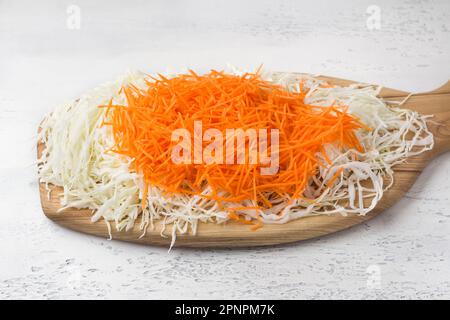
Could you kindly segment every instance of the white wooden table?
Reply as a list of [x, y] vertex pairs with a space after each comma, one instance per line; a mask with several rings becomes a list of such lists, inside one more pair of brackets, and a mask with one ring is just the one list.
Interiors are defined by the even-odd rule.
[[377, 218], [345, 232], [306, 242], [267, 248], [233, 250], [175, 249], [169, 255], [166, 248], [145, 247], [87, 236], [64, 229], [47, 220], [41, 212], [34, 164], [36, 129], [42, 117], [56, 105], [79, 94], [95, 85], [111, 79], [129, 69], [165, 72], [188, 66], [202, 72], [211, 67], [224, 68], [227, 62], [240, 67], [255, 68], [262, 62], [266, 68], [322, 74], [375, 83], [410, 91], [432, 90], [450, 79], [450, 1], [434, 1], [313, 1], [168, 1], [106, 1], [20, 1], [0, 0], [0, 298], [248, 298], [252, 299], [337, 298], [450, 298], [450, 154], [437, 158], [425, 171], [405, 199]]

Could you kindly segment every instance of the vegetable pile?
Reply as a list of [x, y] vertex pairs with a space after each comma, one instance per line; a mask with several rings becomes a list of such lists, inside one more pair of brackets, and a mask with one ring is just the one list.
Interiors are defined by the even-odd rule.
[[[164, 226], [172, 224], [172, 241], [178, 233], [195, 232], [199, 221], [221, 223], [233, 219], [252, 225], [254, 230], [266, 223], [283, 223], [305, 216], [321, 214], [366, 214], [373, 209], [393, 181], [393, 166], [412, 156], [433, 148], [433, 137], [427, 128], [427, 117], [384, 101], [377, 96], [380, 88], [366, 85], [332, 86], [316, 78], [300, 74], [221, 72], [215, 70], [201, 76], [191, 71], [180, 75], [149, 77], [142, 73], [131, 73], [112, 83], [97, 88], [75, 100], [60, 106], [43, 122], [39, 136], [44, 148], [38, 163], [40, 182], [63, 187], [61, 202], [63, 207], [88, 208], [93, 210], [92, 222], [103, 218], [109, 228], [131, 229], [140, 218], [140, 227], [144, 232], [156, 220], [161, 220]], [[262, 163], [173, 163], [170, 156], [173, 145], [170, 134], [179, 127], [194, 132], [195, 121], [201, 121], [204, 130], [214, 128], [223, 131], [230, 128], [279, 129], [279, 170], [273, 175], [261, 175]]]
[[[107, 116], [111, 113], [111, 123], [115, 140], [113, 151], [133, 159], [132, 170], [142, 173], [145, 184], [158, 187], [170, 194], [184, 194], [197, 195], [217, 201], [235, 202], [251, 200], [256, 204], [250, 208], [272, 207], [268, 197], [272, 194], [286, 194], [295, 199], [301, 196], [308, 182], [317, 171], [319, 166], [326, 167], [331, 162], [322, 146], [333, 143], [341, 153], [349, 149], [364, 150], [356, 137], [356, 130], [362, 128], [362, 124], [344, 109], [337, 106], [318, 106], [305, 104], [305, 92], [289, 92], [281, 86], [262, 80], [258, 74], [231, 75], [216, 71], [200, 76], [190, 70], [190, 74], [179, 75], [169, 79], [162, 76], [149, 83], [145, 91], [132, 86], [124, 88], [127, 105], [108, 105]], [[279, 130], [278, 150], [268, 150], [279, 155], [279, 169], [271, 174], [263, 174], [258, 161], [250, 161], [250, 137], [246, 136], [240, 145], [233, 135], [225, 142], [226, 148], [233, 148], [233, 158], [238, 156], [238, 146], [247, 149], [240, 164], [236, 159], [231, 164], [224, 160], [225, 153], [218, 154], [208, 163], [190, 161], [186, 164], [174, 163], [172, 159], [173, 144], [171, 133], [181, 128], [193, 133], [196, 120], [201, 123], [203, 130], [213, 129], [223, 133], [230, 129]], [[193, 142], [188, 149], [190, 155], [195, 152]], [[203, 141], [203, 151], [211, 142]], [[326, 163], [321, 163], [320, 157], [326, 159]], [[206, 188], [211, 191], [204, 194]]]

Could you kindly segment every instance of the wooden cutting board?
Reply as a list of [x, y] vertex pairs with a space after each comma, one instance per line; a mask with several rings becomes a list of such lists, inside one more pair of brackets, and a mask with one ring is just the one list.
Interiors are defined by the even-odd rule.
[[[409, 158], [407, 162], [395, 167], [395, 183], [385, 194], [374, 210], [365, 216], [350, 215], [346, 217], [339, 215], [306, 217], [280, 225], [267, 225], [255, 231], [250, 231], [249, 226], [233, 222], [219, 225], [213, 224], [200, 223], [196, 235], [189, 234], [178, 235], [175, 246], [198, 247], [231, 247], [260, 246], [292, 242], [322, 236], [342, 230], [370, 219], [391, 206], [403, 196], [410, 188], [418, 176], [430, 160], [450, 149], [450, 81], [434, 91], [412, 95], [403, 106], [423, 114], [434, 114], [433, 122], [429, 125], [435, 137], [435, 145], [434, 149], [417, 156]], [[60, 206], [58, 195], [62, 188], [54, 187], [49, 200], [44, 185], [40, 184], [40, 196], [43, 211], [48, 218], [65, 227], [82, 232], [107, 238], [109, 237], [107, 226], [103, 221], [91, 223], [90, 218], [92, 214], [90, 210], [67, 209], [60, 213], [56, 213]], [[152, 245], [170, 245], [170, 237], [164, 238], [160, 236], [161, 224], [156, 222], [154, 230], [148, 229], [145, 236], [141, 237], [142, 233], [137, 223], [133, 230], [117, 232], [113, 226], [112, 235], [113, 239]], [[410, 93], [388, 88], [384, 88], [379, 95], [388, 100], [402, 101]], [[341, 85], [349, 85], [355, 81], [326, 77], [319, 77], [332, 84]], [[38, 154], [41, 150], [43, 146], [38, 146]], [[170, 235], [170, 226], [166, 232]]]

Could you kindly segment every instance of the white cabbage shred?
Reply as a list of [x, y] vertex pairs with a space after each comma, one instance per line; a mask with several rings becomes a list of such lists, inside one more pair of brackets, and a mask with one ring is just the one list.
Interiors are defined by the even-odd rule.
[[[61, 202], [61, 211], [68, 207], [93, 209], [92, 222], [102, 219], [109, 225], [112, 221], [117, 230], [128, 230], [138, 223], [143, 232], [157, 220], [163, 221], [161, 235], [165, 236], [165, 225], [172, 225], [172, 240], [179, 233], [196, 232], [198, 222], [222, 223], [228, 220], [228, 214], [214, 201], [198, 196], [178, 195], [166, 196], [156, 187], [149, 187], [147, 207], [142, 210], [143, 183], [141, 175], [128, 170], [132, 159], [110, 152], [114, 140], [109, 126], [101, 126], [106, 109], [97, 106], [109, 104], [111, 98], [114, 104], [126, 105], [126, 97], [119, 91], [123, 85], [132, 84], [140, 88], [145, 88], [145, 74], [136, 72], [124, 76], [115, 82], [103, 85], [83, 95], [80, 99], [60, 106], [43, 121], [39, 137], [44, 147], [38, 163], [40, 182], [63, 187]], [[324, 86], [324, 82], [307, 75], [264, 72], [263, 78], [285, 86], [288, 90], [296, 92], [303, 90], [307, 92], [306, 103], [325, 106], [333, 104], [345, 107], [365, 124], [374, 130], [369, 131], [361, 129], [356, 133], [365, 151], [348, 150], [344, 154], [332, 145], [324, 146], [328, 157], [333, 163], [325, 168], [320, 168], [317, 176], [312, 178], [304, 193], [308, 199], [290, 199], [289, 195], [266, 195], [273, 206], [264, 210], [243, 210], [238, 212], [250, 220], [260, 216], [264, 223], [283, 223], [306, 216], [324, 214], [366, 214], [374, 208], [394, 180], [393, 166], [404, 161], [410, 156], [432, 149], [434, 144], [433, 135], [428, 129], [426, 121], [429, 116], [421, 115], [414, 111], [389, 105], [377, 96], [380, 88], [366, 85], [336, 86]], [[330, 187], [324, 187], [339, 169], [343, 171]], [[256, 206], [250, 199], [236, 205], [240, 206]], [[211, 191], [206, 188], [203, 194], [207, 194]]]

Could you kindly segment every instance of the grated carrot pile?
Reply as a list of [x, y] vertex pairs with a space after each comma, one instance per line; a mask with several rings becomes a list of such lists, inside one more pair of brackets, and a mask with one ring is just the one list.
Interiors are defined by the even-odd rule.
[[[133, 158], [132, 169], [142, 173], [146, 184], [159, 187], [169, 194], [200, 194], [209, 186], [213, 192], [201, 196], [223, 202], [255, 201], [252, 209], [260, 207], [270, 207], [270, 194], [287, 194], [294, 198], [302, 197], [303, 191], [320, 166], [327, 166], [318, 160], [317, 154], [322, 153], [324, 159], [329, 160], [324, 150], [324, 144], [332, 143], [343, 149], [353, 148], [363, 150], [354, 132], [364, 126], [342, 107], [334, 106], [327, 107], [313, 106], [305, 103], [305, 93], [292, 93], [278, 85], [262, 80], [258, 73], [248, 73], [239, 77], [214, 70], [202, 76], [192, 72], [170, 78], [162, 77], [148, 79], [148, 87], [144, 92], [131, 85], [123, 88], [127, 98], [127, 106], [110, 103], [107, 107], [108, 122], [104, 123], [112, 127], [115, 141], [114, 152]], [[183, 127], [194, 133], [194, 121], [202, 121], [203, 132], [211, 127], [225, 133], [226, 129], [279, 129], [279, 171], [274, 175], [261, 175], [260, 168], [268, 165], [246, 163], [242, 164], [204, 164], [200, 163], [178, 164], [172, 162], [171, 153], [175, 143], [171, 139], [172, 131]], [[204, 142], [204, 147], [211, 142]], [[231, 211], [230, 216], [237, 215]], [[271, 151], [269, 142], [269, 156]]]

